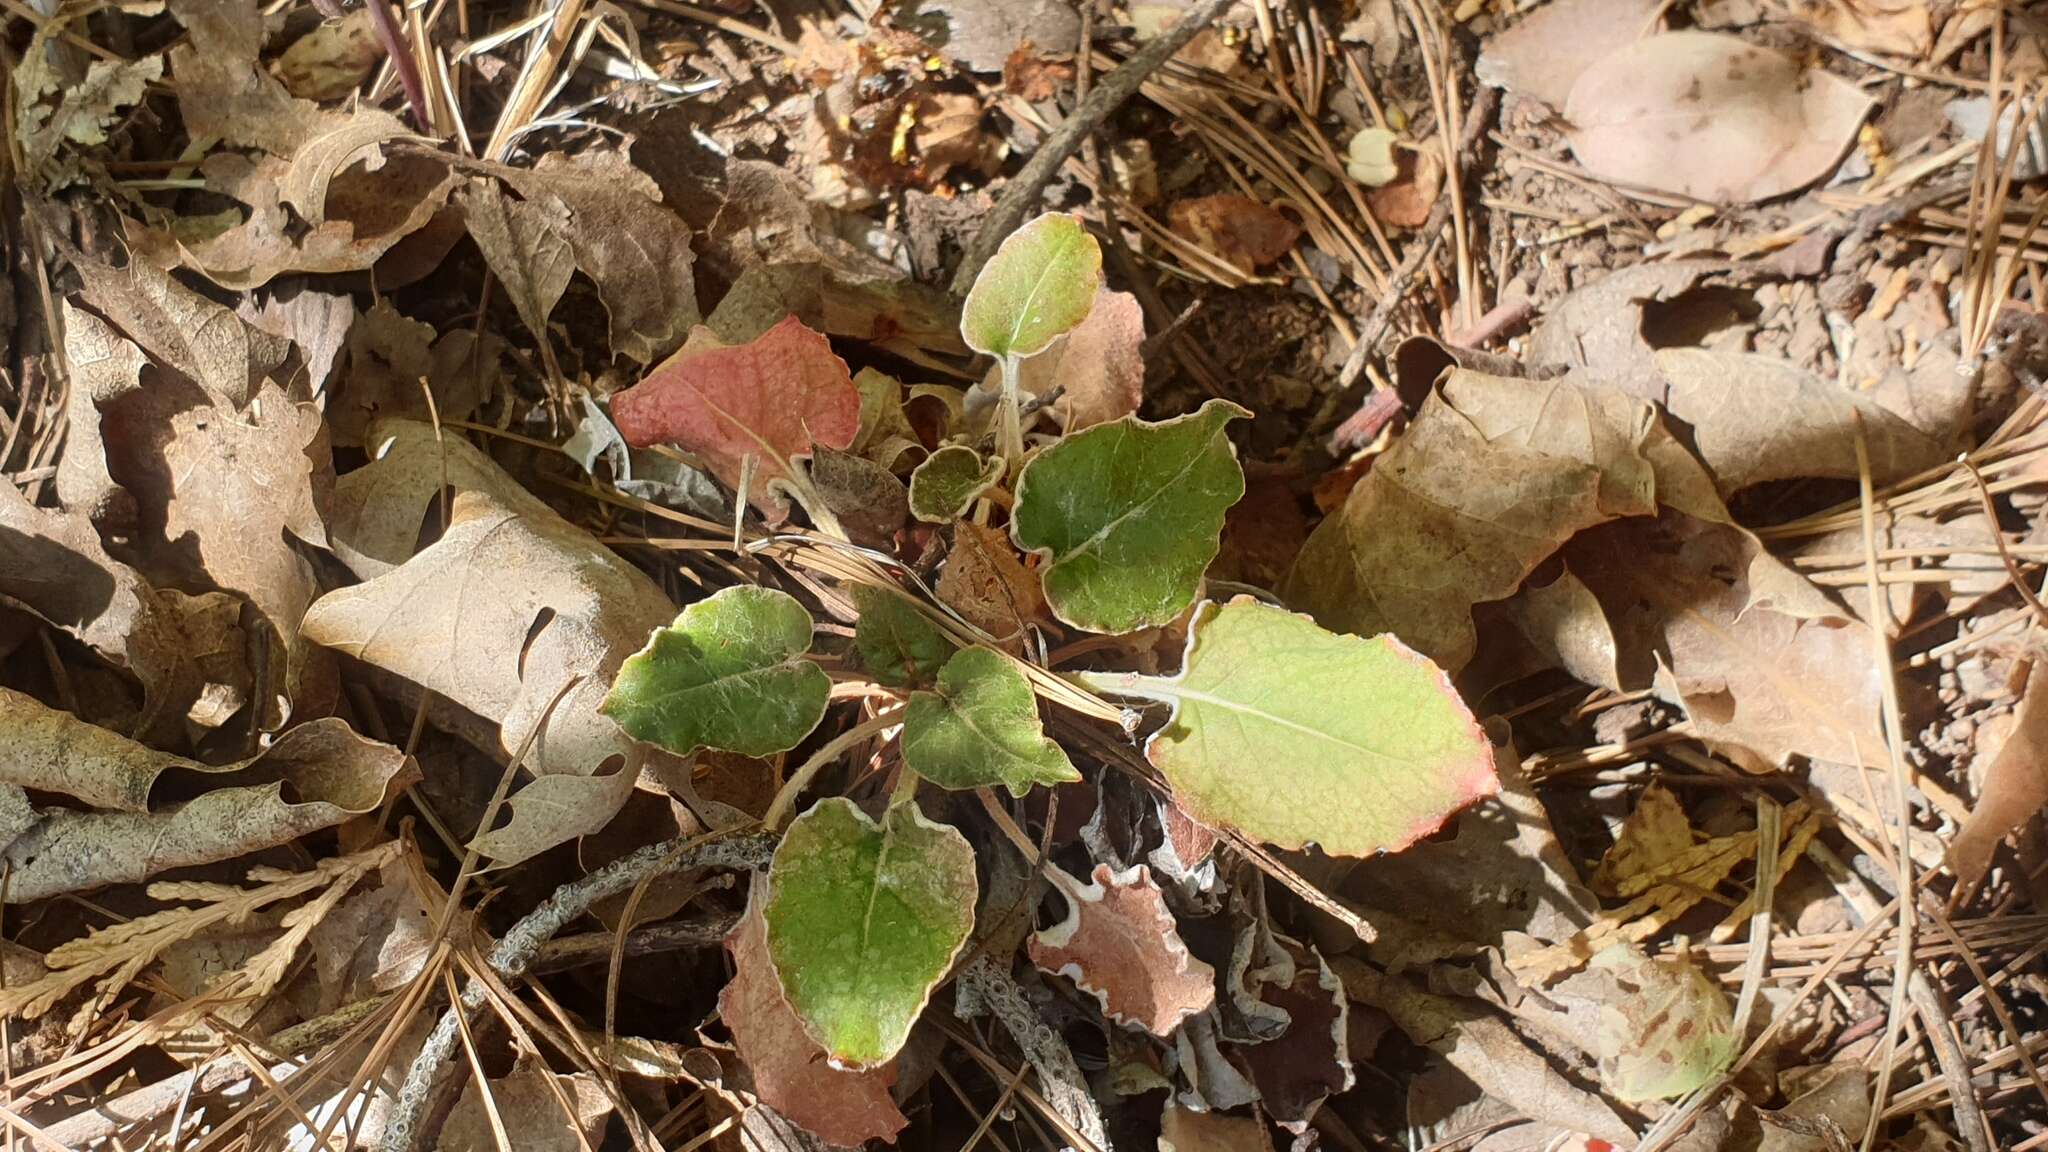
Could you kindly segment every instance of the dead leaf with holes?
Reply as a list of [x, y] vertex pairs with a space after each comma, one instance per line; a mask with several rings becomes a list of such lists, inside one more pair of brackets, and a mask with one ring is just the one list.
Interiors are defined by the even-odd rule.
[[550, 510], [502, 502], [481, 490], [464, 490], [454, 498], [449, 529], [441, 538], [400, 565], [355, 586], [329, 593], [315, 603], [304, 624], [308, 638], [417, 684], [500, 726], [498, 753], [510, 759], [545, 722], [545, 733], [528, 748], [522, 765], [535, 778], [510, 797], [510, 822], [477, 836], [473, 846], [502, 865], [516, 863], [548, 847], [602, 828], [623, 804], [639, 773], [644, 750], [597, 710], [620, 664], [674, 617], [674, 606], [648, 577]]
[[1189, 953], [1161, 891], [1144, 864], [1120, 872], [1100, 863], [1086, 884], [1062, 872], [1056, 879], [1069, 908], [1065, 920], [1037, 932], [1027, 944], [1031, 960], [1043, 971], [1065, 977], [1100, 1002], [1109, 1020], [1166, 1038], [1187, 1016], [1207, 1010], [1215, 1001], [1215, 974], [1210, 965]]

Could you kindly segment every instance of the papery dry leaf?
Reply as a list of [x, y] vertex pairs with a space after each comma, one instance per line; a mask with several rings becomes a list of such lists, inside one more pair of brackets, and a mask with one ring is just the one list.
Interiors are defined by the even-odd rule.
[[323, 397], [330, 377], [354, 327], [357, 316], [353, 298], [344, 293], [331, 293], [301, 288], [285, 300], [274, 294], [263, 299], [260, 305], [253, 299], [246, 299], [237, 313], [261, 330], [289, 339], [298, 349], [305, 368], [304, 392], [314, 398]]
[[1635, 808], [1625, 820], [1613, 843], [1602, 857], [1592, 879], [1593, 886], [1604, 895], [1618, 896], [1622, 883], [1664, 867], [1693, 846], [1694, 841], [1691, 823], [1674, 792], [1655, 780], [1638, 796]]
[[1760, 265], [1751, 276], [1740, 274], [1723, 264], [1703, 260], [1632, 265], [1600, 276], [1551, 304], [1531, 329], [1524, 363], [1532, 375], [1567, 371], [1583, 382], [1610, 386], [1661, 404], [1666, 398], [1663, 382], [1656, 370], [1653, 348], [1644, 332], [1647, 312], [1654, 305], [1673, 305], [1673, 310], [1685, 308], [1689, 291], [1747, 284], [1767, 273]]
[[940, 574], [937, 589], [939, 598], [981, 629], [1002, 642], [1021, 635], [1026, 624], [1040, 615], [1045, 603], [1037, 574], [1023, 565], [1005, 532], [964, 520], [956, 525], [953, 547]]
[[334, 20], [325, 21], [293, 42], [278, 58], [274, 73], [290, 94], [316, 103], [340, 98], [356, 90], [385, 55], [375, 36], [373, 24], [368, 8], [356, 8]]
[[944, 14], [948, 33], [936, 45], [945, 56], [976, 72], [1000, 72], [1011, 53], [1024, 41], [1030, 41], [1039, 51], [1057, 55], [1074, 51], [1079, 39], [1080, 21], [1072, 6], [1057, 0], [945, 0], [932, 6]]
[[68, 509], [77, 510], [93, 520], [132, 529], [135, 515], [133, 500], [110, 476], [101, 425], [103, 408], [140, 388], [140, 374], [149, 361], [140, 348], [94, 314], [63, 300], [59, 305], [63, 321], [64, 349], [71, 379], [66, 401], [67, 443], [59, 459], [55, 487], [61, 501]]
[[[509, 1074], [489, 1080], [488, 1091], [500, 1121], [517, 1152], [579, 1152], [599, 1146], [613, 1106], [609, 1095], [596, 1075], [586, 1072], [563, 1075], [552, 1072], [538, 1057], [522, 1052]], [[498, 1145], [483, 1099], [484, 1087], [471, 1077], [438, 1133], [436, 1148], [444, 1152], [482, 1152]], [[573, 1120], [564, 1110], [564, 1098], [574, 1110]]]
[[1699, 736], [1750, 770], [1765, 771], [1796, 755], [1854, 765], [1882, 763], [1884, 744], [1879, 718], [1880, 694], [1867, 631], [1825, 602], [1799, 604], [1759, 592], [1760, 578], [1780, 578], [1793, 591], [1802, 580], [1762, 554], [1761, 545], [1740, 530], [1668, 511], [1661, 516], [1616, 522], [1581, 534], [1565, 551], [1567, 567], [1600, 597], [1622, 652], [1622, 684], [1631, 690], [1654, 685], [1660, 696], [1684, 707]]
[[1640, 39], [1599, 60], [1578, 77], [1563, 108], [1574, 155], [1599, 179], [1726, 204], [1748, 203], [1789, 193], [1830, 174], [1849, 148], [1874, 102], [1854, 85], [1820, 70], [1806, 70], [1793, 58], [1734, 37], [1685, 30]]
[[176, 282], [163, 271], [137, 260], [118, 270], [78, 254], [69, 261], [82, 280], [84, 301], [147, 354], [150, 360], [201, 387], [214, 402], [238, 412], [254, 399], [263, 382], [282, 365], [290, 348], [286, 341], [254, 327], [231, 312]]
[[1349, 1048], [1348, 995], [1319, 952], [1293, 950], [1293, 977], [1284, 984], [1268, 984], [1257, 993], [1262, 1003], [1285, 1014], [1288, 1021], [1284, 1033], [1247, 1051], [1246, 1062], [1268, 1116], [1292, 1133], [1303, 1134], [1326, 1098], [1348, 1091], [1356, 1081]]
[[1918, 0], [1793, 0], [1785, 6], [1788, 14], [1795, 20], [1832, 39], [1856, 49], [1912, 60], [1924, 60], [1934, 48], [1933, 7]]
[[1090, 311], [1083, 321], [1040, 354], [1023, 361], [1018, 385], [1027, 394], [1043, 396], [1056, 387], [1061, 390], [1053, 408], [1065, 432], [1074, 432], [1135, 413], [1142, 401], [1145, 370], [1140, 350], [1144, 339], [1144, 313], [1134, 295], [1099, 288]]
[[[140, 102], [148, 85], [162, 79], [163, 58], [149, 55], [132, 61], [111, 59], [93, 60], [75, 82], [66, 84], [59, 68], [60, 45], [52, 41], [61, 24], [39, 27], [14, 72], [14, 134], [21, 147], [21, 171], [39, 177], [48, 191], [81, 176], [77, 160], [57, 161], [65, 145], [102, 145], [121, 111]], [[52, 102], [46, 98], [61, 94], [61, 99]]]
[[159, 778], [169, 771], [182, 774], [183, 791], [201, 790], [222, 783], [235, 783], [242, 766], [215, 767], [151, 748], [43, 704], [32, 697], [0, 687], [0, 715], [10, 740], [0, 751], [0, 783], [69, 796], [95, 809], [141, 814], [166, 807], [162, 801], [152, 806], [151, 797]]
[[2032, 666], [2009, 734], [1982, 770], [1982, 780], [1976, 804], [1951, 841], [1947, 858], [1957, 877], [1960, 891], [1974, 887], [1989, 869], [1999, 842], [2048, 807], [2048, 662], [2036, 661]]
[[1065, 920], [1037, 932], [1027, 944], [1031, 959], [1041, 970], [1066, 977], [1100, 1002], [1107, 1017], [1120, 1025], [1141, 1028], [1155, 1036], [1167, 1037], [1188, 1015], [1207, 1010], [1214, 1000], [1214, 968], [1188, 952], [1159, 888], [1142, 863], [1122, 872], [1098, 863], [1087, 885], [1065, 874], [1059, 888], [1069, 904]]
[[24, 609], [93, 649], [110, 663], [131, 673], [143, 688], [142, 708], [134, 723], [135, 736], [163, 741], [180, 732], [187, 713], [208, 683], [208, 676], [198, 659], [211, 649], [197, 625], [224, 596], [192, 597], [156, 590], [132, 569], [107, 555], [93, 526], [81, 516], [34, 508], [13, 484], [0, 484], [0, 600]]
[[749, 344], [722, 347], [704, 328], [692, 337], [691, 344], [613, 400], [613, 419], [629, 444], [638, 447], [671, 442], [704, 459], [714, 474], [737, 491], [749, 456], [754, 460], [753, 486], [746, 497], [775, 522], [787, 515], [787, 505], [770, 485], [788, 475], [786, 462], [809, 454], [815, 443], [842, 450], [850, 445], [858, 432], [860, 399], [844, 361], [832, 352], [829, 340], [791, 316]]
[[886, 548], [911, 515], [905, 483], [882, 465], [859, 455], [821, 446], [815, 449], [809, 464], [809, 479], [814, 489], [853, 542], [871, 547]]
[[1261, 202], [1245, 196], [1224, 194], [1174, 202], [1167, 213], [1174, 230], [1216, 255], [1246, 276], [1286, 255], [1302, 234], [1301, 226], [1291, 218]]
[[389, 419], [373, 422], [363, 438], [372, 462], [336, 480], [328, 524], [332, 550], [360, 579], [371, 579], [403, 564], [416, 553], [423, 523], [431, 515], [439, 527], [438, 498], [445, 484], [456, 492], [484, 492], [502, 506], [526, 516], [553, 516], [552, 510], [472, 443], [419, 420]]
[[1582, 683], [1621, 692], [1618, 643], [1598, 599], [1571, 570], [1559, 566], [1553, 578], [1531, 577], [1516, 595], [1498, 605], [1498, 613], [1522, 635], [1544, 667], [1560, 668]]
[[436, 943], [433, 920], [424, 909], [402, 862], [383, 865], [372, 883], [347, 897], [313, 929], [308, 941], [319, 986], [318, 1006], [324, 1013], [376, 993], [393, 991], [411, 981], [424, 967]]
[[552, 195], [523, 199], [506, 195], [491, 181], [478, 179], [465, 186], [456, 200], [463, 210], [468, 230], [529, 332], [540, 342], [550, 342], [547, 320], [575, 272], [575, 257], [566, 236], [572, 218], [568, 207]]
[[[501, 338], [460, 328], [440, 334], [433, 326], [400, 315], [387, 300], [380, 300], [358, 318], [348, 335], [346, 368], [339, 394], [327, 404], [328, 424], [336, 446], [363, 446], [369, 428], [380, 418], [461, 420], [469, 418], [500, 378]], [[426, 397], [428, 389], [434, 394], [431, 410]]]
[[[165, 805], [161, 810], [96, 812], [55, 809], [44, 811], [42, 821], [7, 847], [3, 858], [10, 871], [5, 899], [13, 904], [106, 885], [139, 881], [174, 868], [228, 859], [291, 840], [377, 808], [410, 759], [397, 749], [355, 734], [341, 720], [329, 718], [294, 727], [262, 754], [221, 771], [232, 786], [217, 786], [180, 805]], [[31, 769], [39, 763], [61, 773], [81, 740], [115, 755], [121, 765], [93, 787], [120, 798], [132, 798], [134, 785], [165, 766], [158, 754], [10, 692], [0, 700], [8, 710], [29, 713], [27, 726], [9, 724], [10, 732], [35, 737], [40, 744], [15, 750]]]
[[1198, 1112], [1183, 1107], [1169, 1099], [1162, 1112], [1157, 1148], [1159, 1152], [1271, 1152], [1272, 1142], [1266, 1127], [1254, 1117], [1228, 1115], [1216, 1112]]
[[1439, 142], [1433, 139], [1399, 153], [1396, 179], [1367, 193], [1367, 202], [1374, 215], [1383, 225], [1403, 229], [1417, 229], [1425, 225], [1441, 195], [1444, 175]]
[[1627, 1147], [1636, 1144], [1636, 1133], [1599, 1096], [1570, 1082], [1509, 1026], [1477, 1002], [1429, 994], [1400, 976], [1385, 975], [1353, 957], [1336, 957], [1330, 963], [1352, 998], [1385, 1011], [1414, 1042], [1431, 1048], [1490, 1095], [1511, 1105], [1522, 1114]]
[[1857, 420], [1860, 416], [1873, 483], [1888, 484], [1944, 462], [1950, 455], [1944, 444], [1867, 399], [1784, 361], [1755, 355], [1675, 348], [1655, 352], [1655, 364], [1666, 388], [1665, 409], [1691, 431], [1689, 441], [1714, 478], [1724, 497], [1755, 484], [1794, 478], [1854, 479], [1859, 475], [1856, 451]]
[[550, 151], [531, 169], [493, 166], [488, 170], [530, 202], [555, 200], [569, 211], [563, 235], [574, 253], [577, 266], [594, 284], [607, 311], [612, 350], [643, 364], [652, 364], [676, 349], [701, 318], [695, 294], [690, 228], [662, 199], [658, 186], [618, 151], [596, 150], [573, 155]]
[[447, 534], [396, 569], [319, 599], [305, 619], [307, 637], [403, 677], [499, 724], [500, 749], [509, 758], [546, 719], [546, 733], [529, 748], [524, 764], [536, 779], [512, 796], [510, 823], [477, 836], [473, 846], [504, 864], [514, 863], [574, 836], [595, 832], [616, 813], [637, 777], [643, 751], [597, 708], [620, 664], [675, 615], [672, 603], [649, 578], [554, 513], [511, 508], [479, 490], [457, 494]]
[[719, 1010], [752, 1077], [754, 1091], [761, 1101], [833, 1146], [857, 1147], [874, 1138], [891, 1143], [908, 1122], [891, 1098], [890, 1089], [898, 1076], [894, 1062], [867, 1071], [834, 1067], [788, 1003], [767, 946], [759, 891], [749, 900], [748, 911], [725, 942], [735, 973], [719, 996]]
[[1004, 91], [1034, 103], [1052, 98], [1074, 81], [1075, 67], [1071, 62], [1051, 60], [1040, 54], [1032, 41], [1027, 39], [1020, 42], [1004, 63], [1002, 69]]
[[1656, 0], [1552, 0], [1521, 17], [1511, 28], [1488, 39], [1474, 67], [1481, 82], [1539, 100], [1561, 111], [1576, 81], [1585, 70], [1644, 35], [1663, 6]]

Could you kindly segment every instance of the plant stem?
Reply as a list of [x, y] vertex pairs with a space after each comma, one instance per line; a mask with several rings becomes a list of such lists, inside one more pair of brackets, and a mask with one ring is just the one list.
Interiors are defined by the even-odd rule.
[[818, 772], [835, 761], [852, 746], [888, 728], [901, 724], [902, 707], [878, 715], [850, 729], [829, 741], [802, 764], [780, 789], [762, 819], [763, 828], [771, 833], [778, 831], [798, 798]]
[[1024, 454], [1019, 387], [1020, 357], [1010, 353], [1001, 360], [1002, 390], [999, 412], [998, 446], [1005, 462], [1005, 476], [1012, 479], [1021, 466]]

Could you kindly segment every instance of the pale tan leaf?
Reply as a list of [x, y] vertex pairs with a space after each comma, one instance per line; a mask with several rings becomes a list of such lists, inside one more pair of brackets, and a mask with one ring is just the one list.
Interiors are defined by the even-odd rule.
[[1694, 840], [1691, 823], [1674, 792], [1655, 780], [1644, 789], [1609, 849], [1604, 853], [1592, 878], [1592, 885], [1604, 895], [1618, 895], [1624, 883], [1663, 868], [1693, 847]]
[[70, 261], [82, 279], [84, 301], [144, 351], [152, 361], [199, 386], [216, 403], [238, 412], [253, 399], [263, 383], [286, 360], [288, 342], [255, 328], [231, 312], [176, 282], [163, 271], [137, 260], [118, 270], [81, 255]]
[[[613, 1103], [602, 1085], [593, 1073], [556, 1074], [537, 1058], [523, 1052], [510, 1073], [489, 1081], [488, 1092], [515, 1152], [576, 1152], [600, 1146]], [[444, 1152], [485, 1152], [499, 1147], [482, 1097], [486, 1087], [471, 1078], [439, 1132], [436, 1147]], [[574, 1110], [573, 1119], [563, 1108], [565, 1098]]]
[[1101, 288], [1087, 317], [1046, 351], [1023, 362], [1018, 386], [1029, 394], [1043, 396], [1057, 388], [1061, 391], [1053, 407], [1065, 431], [1073, 432], [1135, 413], [1143, 399], [1144, 363], [1139, 351], [1144, 339], [1144, 313], [1134, 295]]
[[936, 591], [940, 599], [995, 638], [1006, 641], [1021, 634], [1026, 623], [1038, 617], [1045, 603], [1037, 574], [1023, 565], [1004, 532], [968, 521], [957, 523], [953, 547], [941, 572]]
[[[370, 426], [380, 418], [399, 417], [429, 422], [435, 415], [445, 421], [469, 419], [488, 391], [499, 382], [503, 339], [464, 328], [439, 333], [434, 327], [402, 315], [382, 299], [360, 316], [348, 334], [346, 371], [338, 395], [327, 404], [329, 429], [337, 446], [363, 446]], [[430, 390], [434, 398], [431, 408], [426, 397]]]
[[373, 23], [368, 8], [354, 8], [337, 19], [326, 21], [296, 40], [280, 55], [274, 69], [279, 80], [293, 96], [317, 102], [340, 98], [357, 89], [385, 54], [375, 37]]
[[1561, 111], [1579, 75], [1610, 54], [1629, 45], [1648, 30], [1662, 7], [1658, 0], [1551, 0], [1524, 15], [1507, 30], [1489, 38], [1474, 67], [1480, 81], [1539, 100]]
[[552, 195], [518, 199], [503, 194], [492, 181], [474, 180], [462, 189], [459, 199], [470, 234], [531, 334], [539, 341], [549, 341], [547, 318], [565, 290], [575, 270], [575, 258], [566, 236], [571, 221], [568, 207]]
[[1216, 1112], [1198, 1112], [1183, 1107], [1169, 1099], [1162, 1114], [1157, 1145], [1158, 1152], [1271, 1152], [1273, 1145], [1265, 1126], [1254, 1117], [1228, 1115]]
[[2034, 662], [2009, 733], [1982, 771], [1982, 784], [1975, 806], [1950, 843], [1947, 856], [1962, 888], [1973, 887], [1987, 872], [1999, 842], [2048, 807], [2048, 663]]
[[552, 510], [465, 438], [437, 433], [430, 423], [407, 419], [385, 419], [368, 425], [364, 442], [372, 461], [335, 481], [328, 531], [334, 553], [361, 579], [370, 579], [395, 569], [414, 555], [423, 524], [430, 515], [439, 527], [439, 497], [445, 484], [458, 492], [482, 492], [522, 516], [553, 517]]
[[1874, 102], [1856, 86], [1818, 69], [1808, 70], [1797, 59], [1731, 36], [1684, 30], [1647, 37], [1619, 49], [1588, 67], [1576, 80], [1563, 107], [1574, 155], [1599, 179], [1719, 203], [1748, 203], [1788, 193], [1828, 176], [1846, 153]]
[[66, 508], [81, 512], [94, 521], [133, 521], [133, 503], [110, 476], [102, 429], [102, 408], [139, 389], [141, 371], [149, 363], [142, 350], [97, 316], [64, 300], [59, 305], [63, 321], [65, 354], [71, 377], [66, 409], [68, 427], [65, 450], [59, 458], [55, 489]]

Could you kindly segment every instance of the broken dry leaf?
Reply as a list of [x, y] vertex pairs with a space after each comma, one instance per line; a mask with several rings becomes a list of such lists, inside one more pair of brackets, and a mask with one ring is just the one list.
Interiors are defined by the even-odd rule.
[[1041, 970], [1071, 979], [1079, 989], [1097, 998], [1110, 1020], [1166, 1038], [1188, 1015], [1207, 1010], [1215, 1001], [1214, 968], [1190, 954], [1150, 872], [1142, 863], [1122, 872], [1098, 863], [1087, 885], [1062, 872], [1057, 886], [1067, 902], [1067, 918], [1036, 933], [1027, 944], [1031, 959]]
[[1741, 273], [1724, 264], [1705, 261], [1676, 261], [1625, 267], [1594, 279], [1550, 305], [1531, 329], [1524, 363], [1532, 376], [1568, 371], [1580, 382], [1610, 387], [1660, 404], [1667, 399], [1646, 328], [1650, 313], [1685, 315], [1695, 302], [1711, 307], [1715, 297], [1764, 277], [1761, 266], [1753, 273]]
[[140, 102], [148, 85], [162, 79], [163, 56], [151, 55], [131, 61], [104, 59], [91, 61], [82, 78], [67, 84], [58, 63], [62, 48], [52, 40], [61, 23], [39, 28], [12, 75], [15, 91], [13, 134], [20, 143], [22, 172], [37, 176], [47, 192], [81, 176], [76, 159], [62, 163], [58, 157], [66, 145], [96, 145], [105, 143], [122, 110]]
[[147, 263], [135, 260], [119, 270], [80, 256], [70, 262], [82, 280], [84, 301], [157, 363], [198, 385], [218, 404], [236, 412], [244, 408], [287, 357], [289, 343], [256, 328]]
[[[520, 1152], [581, 1152], [599, 1145], [613, 1106], [604, 1087], [593, 1073], [556, 1074], [537, 1057], [522, 1053], [509, 1074], [489, 1080], [487, 1089], [498, 1119]], [[478, 1152], [498, 1146], [483, 1097], [486, 1087], [472, 1077], [439, 1130], [437, 1148], [443, 1152]], [[564, 1112], [564, 1098], [574, 1110], [573, 1118]]]
[[1244, 196], [1223, 194], [1176, 202], [1169, 207], [1168, 218], [1174, 230], [1214, 254], [1243, 274], [1248, 275], [1288, 254], [1303, 231], [1294, 219], [1259, 201]]
[[604, 825], [623, 802], [637, 775], [642, 749], [597, 709], [620, 664], [675, 615], [672, 604], [649, 578], [554, 513], [508, 506], [479, 490], [458, 493], [447, 534], [395, 569], [320, 598], [305, 619], [308, 638], [409, 680], [499, 724], [500, 754], [510, 757], [546, 719], [545, 738], [534, 741], [523, 763], [536, 779], [511, 797], [511, 823], [482, 833], [473, 843], [478, 850], [508, 864]]
[[897, 1074], [894, 1062], [866, 1071], [834, 1067], [786, 1000], [769, 952], [759, 890], [749, 900], [747, 912], [725, 942], [735, 974], [719, 995], [719, 1011], [752, 1078], [754, 1091], [761, 1101], [831, 1145], [856, 1148], [872, 1138], [890, 1142], [909, 1123], [889, 1095]]
[[337, 99], [357, 89], [385, 54], [376, 40], [369, 9], [356, 8], [333, 20], [326, 21], [293, 42], [280, 56], [274, 69], [277, 78], [293, 96], [317, 102]]
[[2036, 661], [2031, 668], [2010, 732], [1983, 769], [1982, 782], [1976, 804], [1949, 844], [1948, 859], [1962, 890], [1973, 888], [1988, 871], [1998, 843], [2048, 807], [2048, 688], [2048, 662]]
[[946, 0], [932, 6], [944, 14], [947, 32], [937, 44], [944, 55], [975, 71], [991, 73], [1002, 71], [1006, 61], [1022, 42], [1029, 41], [1038, 52], [1060, 55], [1072, 52], [1079, 41], [1080, 21], [1073, 7], [1059, 0]]
[[1253, 1117], [1228, 1115], [1212, 1111], [1195, 1111], [1168, 1100], [1161, 1118], [1157, 1152], [1272, 1152], [1272, 1142], [1266, 1126]]
[[1658, 0], [1552, 0], [1523, 15], [1511, 28], [1488, 39], [1473, 68], [1481, 82], [1541, 101], [1561, 111], [1580, 75], [1608, 56], [1630, 45], [1647, 31], [1662, 7]]
[[1785, 7], [1789, 15], [1823, 35], [1853, 48], [1911, 60], [1924, 59], [1934, 48], [1933, 8], [1916, 0], [1794, 0]]
[[1598, 179], [1725, 204], [1749, 203], [1788, 193], [1829, 175], [1846, 153], [1874, 102], [1854, 85], [1820, 70], [1805, 70], [1798, 60], [1727, 35], [1684, 30], [1640, 39], [1591, 64], [1577, 79], [1564, 106], [1573, 153]]
[[1705, 1084], [1725, 1069], [1735, 1055], [1738, 1038], [1733, 1034], [1728, 1001], [1718, 985], [1682, 955], [1652, 958], [1621, 944], [1596, 955], [1584, 977], [1603, 986], [1597, 998], [1599, 1025], [1594, 1039], [1602, 1082], [1613, 1095], [1626, 1102], [1676, 1098]]
[[1023, 362], [1018, 385], [1025, 394], [1043, 396], [1055, 388], [1061, 389], [1053, 407], [1064, 431], [1071, 433], [1136, 413], [1143, 398], [1145, 370], [1141, 350], [1144, 338], [1144, 311], [1133, 294], [1098, 289], [1093, 305], [1083, 321], [1039, 355]]
[[1027, 624], [1037, 618], [1044, 605], [1038, 574], [1022, 564], [1004, 532], [968, 521], [956, 523], [953, 546], [940, 573], [937, 589], [938, 598], [999, 642], [1007, 643], [1020, 635]]
[[[6, 900], [18, 903], [111, 884], [136, 882], [178, 867], [223, 860], [282, 843], [376, 809], [409, 758], [395, 748], [361, 737], [331, 717], [292, 728], [260, 755], [220, 771], [222, 783], [179, 805], [112, 811], [45, 810], [40, 821], [5, 848], [4, 861], [9, 870]], [[76, 767], [71, 760], [80, 746], [94, 747], [107, 759], [98, 780], [65, 784], [127, 806], [147, 801], [149, 788], [165, 770], [202, 771], [198, 765], [163, 756], [14, 693], [0, 694], [0, 708], [16, 714], [9, 733], [21, 739], [9, 758], [41, 787], [62, 782]]]
[[1590, 883], [1604, 895], [1617, 896], [1625, 882], [1662, 868], [1694, 846], [1692, 826], [1676, 795], [1661, 783], [1653, 781], [1638, 798], [1636, 806], [1617, 833], [1614, 844], [1604, 853]]
[[859, 431], [860, 397], [843, 360], [833, 353], [829, 341], [791, 315], [751, 343], [722, 347], [703, 329], [704, 347], [697, 340], [613, 400], [613, 416], [620, 432], [635, 447], [671, 442], [703, 458], [718, 478], [737, 491], [749, 456], [754, 460], [753, 486], [747, 498], [775, 521], [787, 514], [786, 503], [771, 488], [771, 481], [788, 478], [790, 461], [809, 454], [816, 444], [845, 450]]

